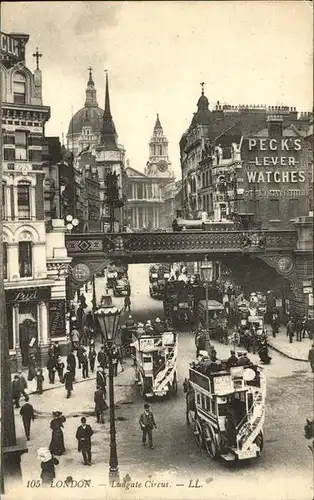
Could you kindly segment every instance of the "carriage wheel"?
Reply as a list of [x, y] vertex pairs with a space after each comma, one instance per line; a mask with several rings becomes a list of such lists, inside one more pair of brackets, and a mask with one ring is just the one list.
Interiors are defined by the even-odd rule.
[[203, 439], [203, 431], [200, 423], [198, 419], [196, 417], [196, 420], [194, 420], [193, 433], [196, 441], [200, 447], [203, 447], [204, 440]]
[[204, 442], [205, 448], [208, 454], [211, 458], [215, 460], [219, 457], [219, 450], [217, 440], [214, 432], [212, 428], [207, 424], [205, 424], [204, 429]]

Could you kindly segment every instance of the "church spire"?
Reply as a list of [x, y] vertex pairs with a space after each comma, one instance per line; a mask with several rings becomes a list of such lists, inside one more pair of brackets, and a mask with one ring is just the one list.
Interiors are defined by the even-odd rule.
[[101, 136], [101, 145], [104, 145], [108, 149], [117, 149], [117, 135], [113, 119], [112, 118], [110, 107], [109, 83], [108, 80], [108, 73], [106, 70], [106, 84], [105, 103], [105, 107], [103, 117], [103, 122]]
[[92, 76], [92, 68], [90, 67], [88, 68], [89, 74], [89, 78], [87, 83], [86, 94], [85, 106], [89, 106], [96, 107], [98, 106], [95, 85]]
[[160, 131], [160, 130], [162, 131], [163, 130], [161, 124], [159, 117], [159, 114], [157, 114], [157, 117], [156, 122], [154, 128], [154, 132], [158, 131], [156, 130]]

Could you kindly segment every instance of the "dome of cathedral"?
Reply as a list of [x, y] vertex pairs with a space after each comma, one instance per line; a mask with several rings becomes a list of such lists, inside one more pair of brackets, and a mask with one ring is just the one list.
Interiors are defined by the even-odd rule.
[[93, 132], [101, 132], [104, 111], [100, 107], [96, 106], [85, 106], [75, 113], [70, 122], [68, 131], [68, 135], [82, 132], [81, 131], [84, 126], [90, 126]]

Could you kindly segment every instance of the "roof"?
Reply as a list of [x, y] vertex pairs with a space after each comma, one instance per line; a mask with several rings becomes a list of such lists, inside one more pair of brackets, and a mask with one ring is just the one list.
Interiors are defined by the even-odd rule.
[[70, 122], [67, 136], [74, 134], [81, 133], [84, 126], [90, 126], [93, 132], [100, 132], [102, 127], [102, 121], [104, 112], [101, 108], [97, 106], [93, 107], [89, 106], [85, 106], [75, 113]]
[[126, 168], [126, 173], [127, 177], [140, 177], [146, 179], [148, 178], [147, 175], [141, 172], [140, 172], [133, 168], [129, 167]]

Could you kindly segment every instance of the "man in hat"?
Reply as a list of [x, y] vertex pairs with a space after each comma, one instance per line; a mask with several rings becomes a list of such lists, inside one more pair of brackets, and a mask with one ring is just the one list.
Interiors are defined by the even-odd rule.
[[77, 329], [75, 328], [74, 327], [71, 333], [71, 338], [73, 350], [74, 348], [75, 350], [79, 342], [79, 333]]
[[129, 313], [131, 309], [131, 300], [129, 294], [127, 294], [124, 299], [124, 305], [126, 311], [127, 309]]
[[13, 380], [12, 383], [12, 398], [15, 405], [15, 408], [19, 408], [20, 407], [19, 402], [21, 394], [20, 387], [20, 383], [19, 376], [17, 375], [15, 375]]
[[107, 404], [105, 400], [105, 390], [98, 386], [94, 394], [95, 410], [97, 421], [97, 423], [104, 423], [104, 417], [103, 412], [108, 408]]
[[26, 379], [23, 374], [22, 370], [19, 370], [18, 373], [20, 385], [20, 391], [23, 396], [24, 396], [25, 400], [26, 401], [28, 397], [27, 393], [25, 391], [28, 387], [28, 385]]
[[162, 325], [161, 320], [159, 317], [157, 317], [154, 322], [154, 329], [157, 334], [159, 334], [163, 333], [164, 330]]
[[49, 383], [54, 385], [55, 381], [56, 365], [56, 361], [55, 357], [51, 354], [50, 354], [47, 360], [46, 366], [48, 371]]
[[96, 376], [96, 387], [99, 387], [105, 390], [106, 384], [106, 377], [103, 368], [100, 366], [97, 367]]
[[81, 364], [82, 362], [82, 376], [84, 379], [89, 377], [88, 370], [88, 357], [86, 352], [84, 349], [84, 352], [82, 354], [82, 359]]
[[146, 438], [148, 435], [149, 447], [150, 449], [154, 449], [153, 444], [152, 432], [154, 428], [157, 428], [154, 417], [153, 413], [149, 410], [150, 406], [147, 402], [144, 405], [144, 411], [141, 415], [139, 421], [140, 426], [142, 431], [142, 444], [145, 445], [146, 443]]
[[26, 439], [29, 440], [30, 438], [30, 430], [31, 420], [35, 421], [34, 420], [35, 416], [34, 415], [34, 409], [32, 405], [28, 402], [29, 398], [26, 394], [25, 401], [25, 402], [21, 408], [20, 413], [21, 417], [22, 415], [23, 424], [25, 432]]
[[238, 359], [236, 355], [234, 350], [231, 350], [230, 352], [230, 356], [227, 361], [227, 367], [230, 368], [238, 365]]
[[65, 388], [67, 392], [67, 398], [70, 398], [71, 394], [71, 393], [73, 390], [73, 374], [70, 370], [70, 366], [69, 368], [68, 366], [64, 376], [64, 382]]
[[131, 314], [130, 313], [127, 319], [125, 324], [126, 326], [126, 328], [133, 328], [135, 324]]
[[76, 438], [78, 441], [78, 451], [82, 452], [84, 463], [84, 465], [91, 465], [91, 437], [93, 433], [91, 426], [86, 423], [86, 418], [82, 416], [81, 420], [81, 424], [78, 428], [76, 434]]
[[73, 377], [73, 381], [74, 381], [76, 372], [76, 359], [74, 354], [74, 350], [72, 349], [67, 356], [67, 366], [71, 372]]
[[97, 358], [97, 360], [100, 366], [104, 369], [105, 369], [107, 362], [107, 358], [106, 354], [104, 350], [104, 346], [102, 344], [101, 349], [98, 353]]
[[250, 364], [251, 364], [251, 362], [247, 355], [247, 352], [240, 352], [242, 353], [238, 353], [239, 358], [238, 361], [237, 366], [244, 366]]
[[94, 372], [95, 364], [95, 360], [97, 355], [96, 353], [94, 344], [92, 344], [91, 343], [90, 348], [88, 355], [90, 365], [90, 369], [93, 374]]
[[309, 350], [308, 359], [309, 360], [312, 372], [314, 373], [314, 344], [313, 342], [311, 349]]

